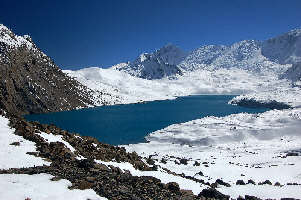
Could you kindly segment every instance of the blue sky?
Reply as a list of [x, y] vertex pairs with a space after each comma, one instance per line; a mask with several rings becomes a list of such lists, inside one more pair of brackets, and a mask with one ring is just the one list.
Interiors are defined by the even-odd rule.
[[140, 53], [153, 51], [168, 43], [172, 43], [187, 51], [192, 50], [202, 45], [211, 44], [228, 44], [245, 39], [263, 40], [280, 34], [296, 28], [301, 28], [301, 0], [295, 0], [162, 0], [91, 0], [87, 1], [79, 0], [66, 1], [54, 0], [37, 0], [17, 1], [1, 0], [0, 5], [0, 22], [7, 26], [19, 35], [27, 34], [31, 35], [36, 44], [62, 68], [75, 69], [91, 66], [107, 67], [122, 62], [135, 59]]

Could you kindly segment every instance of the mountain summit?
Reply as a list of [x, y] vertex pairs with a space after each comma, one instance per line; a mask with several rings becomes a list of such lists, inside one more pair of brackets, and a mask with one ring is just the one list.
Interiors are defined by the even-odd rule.
[[119, 67], [112, 67], [120, 71], [124, 71], [133, 76], [146, 79], [160, 79], [165, 77], [172, 76], [177, 74], [181, 74], [181, 70], [176, 66], [186, 57], [186, 53], [174, 45], [169, 44], [152, 53], [144, 53], [140, 55], [137, 59], [132, 62], [126, 63], [128, 64], [119, 65]]

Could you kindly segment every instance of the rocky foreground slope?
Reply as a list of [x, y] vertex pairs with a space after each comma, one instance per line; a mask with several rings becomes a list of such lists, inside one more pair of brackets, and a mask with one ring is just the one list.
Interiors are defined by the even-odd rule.
[[[32, 167], [18, 168], [0, 169], [0, 177], [4, 174], [26, 174], [30, 175], [37, 174], [50, 174], [54, 176], [51, 180], [56, 181], [63, 179], [69, 180], [72, 184], [69, 189], [79, 189], [81, 190], [92, 189], [99, 195], [111, 199], [151, 199], [154, 197], [157, 199], [199, 199], [189, 191], [180, 190], [177, 183], [163, 184], [160, 180], [153, 177], [133, 177], [129, 171], [124, 171], [119, 168], [112, 165], [105, 165], [98, 162], [108, 162], [112, 161], [120, 163], [128, 163], [138, 170], [145, 171], [149, 171], [156, 170], [144, 163], [136, 153], [127, 153], [125, 149], [104, 144], [91, 137], [82, 137], [78, 135], [71, 134], [54, 126], [44, 125], [35, 122], [33, 123], [25, 121], [20, 117], [7, 114], [1, 111], [0, 119], [10, 118], [10, 125], [15, 132], [9, 133], [5, 133], [1, 132], [1, 135], [7, 135], [9, 138], [11, 133], [25, 138], [14, 142], [9, 145], [17, 149], [23, 146], [23, 143], [28, 140], [34, 143], [36, 147], [36, 151], [26, 153], [26, 156], [33, 156], [42, 158], [48, 162], [42, 165], [36, 162], [31, 163]], [[9, 167], [21, 165], [27, 159], [24, 154], [24, 158], [20, 157], [20, 160]]]

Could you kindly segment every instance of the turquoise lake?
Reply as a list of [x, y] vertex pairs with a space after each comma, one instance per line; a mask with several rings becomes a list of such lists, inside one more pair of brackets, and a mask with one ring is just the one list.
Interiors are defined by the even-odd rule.
[[134, 143], [145, 142], [144, 138], [147, 134], [175, 123], [181, 123], [208, 116], [225, 116], [231, 114], [244, 112], [251, 113], [259, 113], [268, 110], [264, 108], [248, 108], [230, 105], [227, 102], [235, 96], [229, 95], [199, 95], [193, 96], [181, 97], [174, 100], [154, 101], [141, 104], [131, 104], [123, 105], [105, 106], [71, 111], [43, 114], [36, 114], [24, 116], [26, 119], [32, 121], [38, 121], [45, 124], [54, 124], [59, 127], [66, 130], [88, 136], [92, 136], [98, 139], [102, 142], [114, 145], [129, 144]]

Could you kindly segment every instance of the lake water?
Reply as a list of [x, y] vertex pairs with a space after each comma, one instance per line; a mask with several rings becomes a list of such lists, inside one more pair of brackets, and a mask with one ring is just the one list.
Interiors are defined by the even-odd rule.
[[181, 97], [174, 100], [154, 101], [141, 104], [116, 105], [112, 106], [105, 106], [78, 110], [44, 114], [36, 114], [24, 116], [26, 119], [32, 121], [38, 121], [45, 124], [54, 124], [61, 128], [72, 132], [76, 132], [85, 135], [96, 137], [101, 142], [115, 145], [145, 142], [144, 138], [147, 134], [165, 127], [172, 124], [185, 122], [207, 116], [225, 116], [231, 114], [243, 112], [254, 113], [265, 112], [268, 109], [262, 108], [248, 108], [230, 105], [226, 103], [235, 96], [228, 95], [199, 95], [195, 96]]

